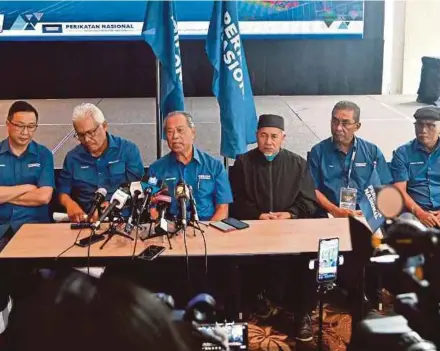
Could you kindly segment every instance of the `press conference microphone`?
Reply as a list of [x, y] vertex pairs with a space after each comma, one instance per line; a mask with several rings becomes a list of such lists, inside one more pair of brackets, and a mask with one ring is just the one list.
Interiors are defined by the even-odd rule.
[[87, 218], [92, 218], [94, 213], [99, 206], [103, 203], [107, 194], [107, 190], [104, 188], [99, 188], [95, 193], [93, 200], [92, 206], [90, 210], [87, 215]]
[[140, 213], [141, 215], [149, 204], [150, 204], [152, 195], [157, 192], [161, 190], [164, 185], [166, 188], [166, 184], [162, 181], [154, 177], [149, 177], [147, 183], [142, 182], [144, 200], [141, 207]]
[[118, 209], [122, 209], [125, 204], [130, 197], [130, 195], [126, 192], [121, 189], [117, 189], [113, 195], [111, 199], [110, 204], [104, 211], [98, 221], [92, 224], [92, 228], [95, 229], [99, 227], [99, 226], [102, 222], [108, 215], [111, 211], [116, 208]]
[[132, 182], [130, 185], [130, 192], [132, 200], [131, 211], [125, 227], [124, 230], [127, 233], [131, 233], [134, 227], [133, 222], [138, 210], [138, 200], [143, 193], [141, 182], [137, 181], [139, 182]]
[[155, 233], [161, 235], [166, 235], [168, 232], [168, 223], [166, 219], [166, 213], [171, 203], [171, 198], [169, 195], [165, 195], [164, 193], [168, 193], [167, 189], [165, 189], [162, 194], [155, 196], [155, 200], [157, 201], [157, 209], [159, 213], [159, 216], [156, 223], [157, 223], [155, 227]]
[[187, 219], [186, 206], [187, 202], [189, 199], [189, 190], [188, 186], [183, 182], [185, 181], [180, 180], [177, 184], [175, 190], [175, 196], [176, 200], [180, 203], [180, 207], [181, 221], [183, 228], [186, 229], [187, 225]]
[[196, 205], [196, 201], [194, 197], [193, 190], [193, 188], [189, 185], [188, 184], [190, 198], [189, 196], [191, 212], [193, 216], [193, 218], [195, 222], [199, 222], [199, 218]]

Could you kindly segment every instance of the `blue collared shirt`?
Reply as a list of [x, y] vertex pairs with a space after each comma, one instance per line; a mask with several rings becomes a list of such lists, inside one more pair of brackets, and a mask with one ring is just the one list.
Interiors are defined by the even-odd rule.
[[401, 146], [394, 152], [391, 167], [392, 174], [395, 182], [407, 182], [407, 192], [415, 202], [425, 210], [436, 210], [440, 209], [440, 144], [439, 142], [434, 150], [430, 153], [415, 139], [410, 142]]
[[[38, 188], [48, 186], [54, 188], [54, 165], [52, 153], [44, 146], [32, 141], [25, 152], [18, 157], [13, 154], [10, 148], [8, 138], [0, 142], [0, 186], [13, 186], [27, 184], [31, 184], [37, 186]], [[8, 203], [0, 204], [0, 238], [5, 233], [10, 225], [13, 231], [17, 231], [22, 224], [27, 223], [48, 223], [50, 222], [48, 205], [34, 206], [21, 206]]]
[[170, 212], [173, 216], [178, 214], [178, 205], [173, 196], [177, 182], [181, 180], [192, 187], [197, 206], [198, 214], [201, 220], [210, 220], [214, 214], [216, 209], [216, 205], [232, 203], [233, 199], [228, 177], [224, 167], [220, 161], [194, 147], [193, 158], [187, 166], [176, 160], [175, 154], [171, 152], [153, 163], [149, 169], [149, 175], [166, 182], [170, 195], [172, 195], [172, 203], [170, 208]]
[[65, 193], [70, 195], [74, 201], [78, 202], [85, 212], [89, 210], [95, 193], [98, 188], [105, 188], [107, 192], [106, 200], [110, 200], [111, 197], [121, 184], [141, 180], [144, 173], [143, 163], [141, 157], [138, 147], [132, 142], [111, 134], [107, 133], [108, 142], [108, 146], [104, 153], [98, 157], [93, 156], [81, 145], [76, 146], [75, 148], [68, 152], [65, 158], [63, 167], [58, 180], [58, 189], [59, 193]]
[[[338, 206], [340, 201], [340, 188], [349, 186], [357, 189], [357, 206], [361, 199], [361, 195], [365, 188], [369, 186], [368, 182], [375, 167], [382, 184], [391, 184], [392, 178], [387, 163], [382, 153], [377, 146], [358, 137], [355, 138], [353, 145], [349, 152], [346, 154], [340, 150], [330, 137], [322, 141], [313, 147], [308, 157], [309, 166], [317, 189], [326, 196], [329, 201]], [[354, 152], [356, 152], [353, 162], [351, 175], [348, 183], [348, 175], [352, 158]]]

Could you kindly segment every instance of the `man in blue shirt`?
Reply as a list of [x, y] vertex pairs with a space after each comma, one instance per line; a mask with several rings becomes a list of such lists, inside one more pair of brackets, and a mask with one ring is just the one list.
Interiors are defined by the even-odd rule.
[[395, 187], [399, 189], [403, 196], [406, 208], [410, 211], [424, 224], [429, 227], [440, 227], [440, 150], [439, 146], [440, 120], [440, 108], [436, 107], [424, 107], [416, 111], [414, 115], [416, 122], [414, 123], [416, 138], [408, 143], [401, 146], [394, 152], [391, 167]]
[[66, 156], [59, 178], [58, 190], [60, 203], [64, 206], [71, 221], [76, 222], [83, 222], [86, 213], [90, 209], [95, 192], [99, 188], [105, 188], [107, 192], [106, 200], [108, 201], [121, 184], [140, 180], [144, 172], [143, 164], [139, 150], [134, 143], [108, 133], [108, 125], [101, 110], [95, 105], [88, 103], [83, 103], [75, 108], [73, 112], [73, 125], [80, 144], [70, 151]]
[[[45, 147], [32, 140], [38, 126], [38, 113], [35, 108], [25, 101], [16, 101], [10, 107], [6, 122], [8, 138], [0, 142], [0, 251], [5, 246], [14, 233], [25, 223], [33, 223], [50, 222], [48, 206], [52, 196], [54, 185], [54, 167], [52, 153]], [[8, 272], [1, 268], [0, 289], [0, 335], [8, 322], [8, 316], [12, 306], [9, 294]]]
[[[315, 183], [317, 200], [320, 206], [334, 217], [346, 217], [350, 215], [360, 215], [359, 206], [364, 191], [368, 186], [373, 172], [377, 172], [381, 184], [388, 184], [392, 182], [390, 171], [382, 153], [376, 145], [355, 136], [361, 125], [360, 120], [360, 109], [355, 103], [347, 101], [340, 101], [333, 107], [331, 121], [331, 129], [332, 137], [324, 140], [314, 146], [308, 156], [310, 168]], [[346, 206], [345, 199], [349, 199], [348, 204], [352, 200], [351, 206]]]
[[221, 162], [204, 152], [196, 148], [194, 144], [195, 134], [195, 127], [192, 116], [186, 112], [177, 111], [169, 114], [164, 121], [164, 129], [166, 133], [167, 142], [171, 152], [152, 164], [149, 169], [149, 175], [158, 179], [166, 182], [170, 193], [173, 197], [170, 212], [173, 215], [178, 215], [179, 211], [174, 195], [175, 187], [179, 181], [183, 181], [188, 185], [192, 187], [197, 206], [198, 214], [201, 220], [208, 220], [217, 221], [228, 217], [228, 208], [233, 199], [227, 174]]

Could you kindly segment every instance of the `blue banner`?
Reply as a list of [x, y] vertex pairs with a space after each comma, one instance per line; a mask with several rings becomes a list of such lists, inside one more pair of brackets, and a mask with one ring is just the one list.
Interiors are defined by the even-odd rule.
[[175, 9], [174, 1], [148, 1], [145, 17], [145, 25], [142, 34], [144, 39], [151, 47], [155, 55], [159, 60], [161, 64], [161, 74], [160, 78], [161, 92], [161, 108], [162, 116], [166, 116], [169, 112], [176, 111], [184, 111], [184, 98], [182, 80], [182, 70], [177, 22], [175, 16]]
[[364, 193], [359, 196], [362, 196], [359, 206], [371, 229], [373, 233], [374, 233], [384, 224], [385, 220], [384, 216], [378, 211], [376, 204], [377, 194], [376, 189], [382, 185], [378, 174], [375, 168], [373, 171], [368, 182], [367, 181], [368, 186], [364, 189]]
[[205, 46], [206, 53], [214, 69], [212, 90], [218, 101], [220, 109], [221, 131], [221, 154], [225, 157], [234, 158], [238, 155], [247, 152], [247, 145], [256, 142], [256, 133], [257, 119], [252, 90], [249, 78], [245, 54], [240, 37], [240, 33], [238, 20], [237, 3], [232, 1], [215, 1]]

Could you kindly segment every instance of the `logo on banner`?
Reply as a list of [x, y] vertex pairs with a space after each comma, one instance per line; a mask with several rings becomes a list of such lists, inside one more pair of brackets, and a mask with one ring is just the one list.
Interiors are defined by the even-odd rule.
[[4, 32], [3, 31], [4, 18], [4, 14], [0, 14], [0, 33]]
[[13, 24], [10, 30], [20, 30], [18, 31], [27, 30], [35, 30], [35, 26], [40, 22], [44, 14], [39, 12], [35, 12], [37, 13], [25, 14], [19, 15]]

